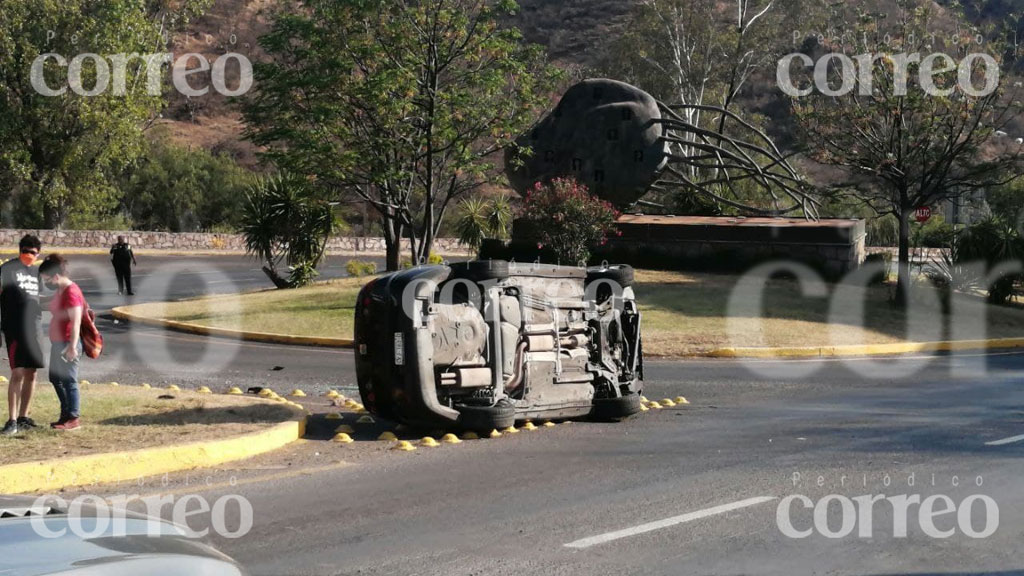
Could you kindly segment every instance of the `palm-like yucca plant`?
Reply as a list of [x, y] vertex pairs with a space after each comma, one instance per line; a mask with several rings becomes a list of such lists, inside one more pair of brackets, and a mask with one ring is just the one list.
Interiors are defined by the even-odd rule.
[[[257, 180], [248, 190], [240, 226], [247, 252], [264, 263], [263, 270], [279, 289], [308, 285], [317, 275], [316, 269], [324, 255], [327, 241], [335, 228], [335, 217], [329, 204], [317, 198], [305, 179], [296, 175], [283, 173]], [[278, 267], [285, 263], [290, 267], [289, 277], [283, 278]]]
[[512, 214], [511, 205], [507, 196], [502, 195], [489, 200], [479, 197], [469, 198], [462, 201], [459, 206], [459, 215], [455, 225], [461, 243], [478, 251], [484, 240], [490, 238], [504, 239], [508, 237]]

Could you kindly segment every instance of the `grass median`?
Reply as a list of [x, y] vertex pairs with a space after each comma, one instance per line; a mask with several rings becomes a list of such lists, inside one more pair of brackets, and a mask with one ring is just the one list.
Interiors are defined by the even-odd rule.
[[[82, 428], [64, 432], [49, 429], [48, 423], [58, 419], [59, 405], [51, 386], [46, 381], [39, 381], [31, 415], [41, 427], [36, 430], [24, 431], [13, 437], [0, 437], [0, 465], [35, 461], [222, 439], [261, 431], [274, 424], [294, 418], [294, 411], [287, 407], [248, 397], [197, 393], [190, 391], [173, 391], [94, 383], [82, 388]], [[0, 384], [0, 397], [6, 398], [8, 383]]]
[[[969, 328], [952, 334], [947, 330], [951, 322], [938, 311], [937, 302], [924, 301], [907, 313], [891, 306], [889, 284], [839, 290], [833, 285], [826, 285], [824, 295], [804, 295], [796, 281], [782, 278], [770, 279], [759, 292], [763, 302], [758, 313], [729, 306], [741, 278], [728, 275], [637, 270], [635, 291], [644, 315], [644, 352], [650, 356], [676, 357], [698, 355], [726, 346], [818, 346], [892, 343], [906, 341], [1024, 337], [1024, 308], [1017, 306], [987, 306], [981, 298], [963, 297], [958, 301], [959, 311], [973, 319], [985, 319], [974, 332]], [[227, 329], [303, 336], [351, 338], [356, 295], [366, 279], [349, 278], [324, 282], [296, 290], [273, 290], [168, 303], [155, 303], [129, 307], [133, 314]], [[750, 305], [751, 298], [744, 297], [738, 300]], [[907, 326], [919, 327], [909, 332]]]

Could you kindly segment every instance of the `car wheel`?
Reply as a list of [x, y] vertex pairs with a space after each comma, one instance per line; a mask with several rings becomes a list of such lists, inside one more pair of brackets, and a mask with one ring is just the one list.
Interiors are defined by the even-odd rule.
[[462, 428], [470, 430], [485, 431], [506, 428], [515, 424], [515, 408], [509, 402], [503, 401], [494, 406], [456, 406], [460, 414], [457, 424]]
[[615, 398], [595, 398], [593, 401], [593, 407], [591, 415], [595, 420], [604, 421], [609, 421], [622, 419], [637, 413], [641, 411], [641, 402], [639, 394], [631, 393], [624, 396]]
[[475, 260], [451, 265], [455, 277], [464, 278], [475, 281], [502, 280], [509, 278], [509, 263], [504, 260]]
[[634, 269], [628, 265], [612, 265], [604, 267], [593, 267], [588, 269], [586, 282], [589, 284], [595, 281], [602, 280], [608, 280], [616, 283], [623, 288], [629, 287], [634, 284]]

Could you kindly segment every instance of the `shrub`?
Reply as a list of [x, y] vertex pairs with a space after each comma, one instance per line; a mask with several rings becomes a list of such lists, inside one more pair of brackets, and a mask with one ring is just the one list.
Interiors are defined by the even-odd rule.
[[460, 202], [459, 211], [455, 226], [460, 242], [478, 252], [485, 239], [508, 239], [512, 212], [508, 197], [500, 196], [489, 200], [481, 198], [469, 198]]
[[945, 222], [944, 218], [940, 215], [936, 215], [923, 224], [912, 223], [912, 245], [919, 247], [930, 248], [949, 248], [954, 240], [955, 234], [954, 226]]
[[129, 213], [135, 229], [180, 232], [206, 231], [216, 227], [236, 228], [241, 217], [246, 196], [245, 191], [252, 181], [252, 174], [226, 155], [216, 155], [200, 148], [189, 148], [173, 143], [168, 137], [161, 137], [149, 145], [148, 156], [125, 175], [121, 184], [124, 195], [124, 208]]
[[523, 220], [535, 234], [541, 247], [548, 247], [564, 262], [575, 263], [588, 261], [591, 247], [605, 244], [608, 235], [615, 230], [614, 223], [619, 214], [612, 205], [591, 195], [585, 186], [572, 179], [556, 179], [545, 185], [539, 182], [525, 196], [520, 215]]
[[356, 277], [370, 276], [377, 273], [377, 267], [375, 263], [354, 259], [348, 261], [346, 265], [346, 270], [349, 276]]
[[887, 279], [888, 273], [891, 267], [891, 263], [893, 259], [893, 255], [889, 252], [880, 252], [866, 255], [864, 265], [880, 265], [880, 269], [877, 273], [873, 274], [869, 284], [875, 285], [884, 284]]
[[[958, 239], [954, 252], [955, 263], [960, 265], [979, 261], [984, 262], [990, 271], [1004, 262], [1020, 260], [1024, 253], [1024, 242], [1015, 226], [1008, 222], [997, 218], [989, 218], [973, 225], [963, 231]], [[1003, 304], [1012, 296], [1014, 285], [1022, 278], [1021, 274], [1005, 274], [987, 287], [989, 303]]]

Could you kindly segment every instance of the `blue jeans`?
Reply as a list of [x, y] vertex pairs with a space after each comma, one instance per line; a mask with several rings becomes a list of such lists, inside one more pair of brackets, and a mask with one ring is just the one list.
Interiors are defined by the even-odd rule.
[[78, 381], [78, 369], [81, 356], [81, 343], [76, 343], [79, 351], [79, 357], [72, 362], [66, 362], [62, 356], [64, 349], [68, 346], [69, 342], [51, 342], [51, 347], [49, 367], [49, 379], [53, 385], [60, 403], [61, 419], [74, 419], [80, 417], [80, 397]]

